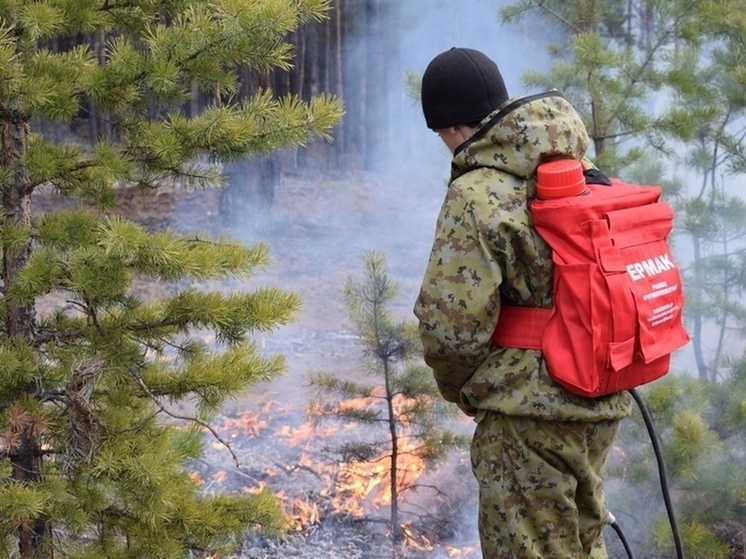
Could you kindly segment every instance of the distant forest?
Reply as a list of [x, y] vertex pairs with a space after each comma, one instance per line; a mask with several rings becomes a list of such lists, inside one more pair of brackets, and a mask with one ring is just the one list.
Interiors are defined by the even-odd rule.
[[[286, 38], [293, 45], [295, 56], [292, 70], [275, 69], [260, 71], [247, 66], [239, 68], [241, 78], [240, 91], [233, 101], [238, 102], [262, 89], [270, 88], [276, 97], [295, 93], [305, 101], [321, 93], [330, 93], [344, 100], [346, 115], [333, 132], [334, 142], [318, 141], [307, 148], [297, 148], [288, 153], [254, 157], [225, 165], [226, 185], [221, 211], [226, 218], [253, 214], [252, 220], [260, 229], [272, 206], [275, 188], [280, 183], [283, 172], [301, 172], [310, 165], [327, 170], [358, 169], [371, 170], [381, 154], [389, 151], [391, 103], [412, 102], [403, 90], [403, 76], [387, 62], [400, 55], [400, 39], [406, 25], [393, 15], [399, 0], [332, 0], [327, 19], [304, 24]], [[35, 129], [58, 141], [88, 141], [117, 134], [110, 119], [95, 106], [89, 104], [71, 125], [36, 121], [33, 125]], [[45, 46], [54, 52], [69, 50], [80, 44], [87, 44], [100, 58], [104, 57], [111, 37], [82, 35], [49, 41]], [[186, 115], [195, 116], [213, 101], [213, 97], [194, 88], [192, 98], [180, 108]], [[428, 7], [447, 11], [458, 9], [459, 1], [454, 6], [438, 1]], [[153, 107], [153, 119], [159, 116]], [[395, 88], [390, 87], [391, 83], [400, 84]]]
[[[386, 19], [386, 10], [395, 4], [389, 0], [332, 0], [328, 18], [320, 22], [315, 21], [302, 26], [286, 38], [295, 48], [294, 68], [288, 72], [278, 69], [260, 72], [248, 67], [241, 68], [241, 89], [236, 100], [253, 95], [259, 88], [271, 88], [278, 97], [289, 93], [298, 94], [305, 100], [324, 92], [343, 97], [345, 104], [346, 116], [334, 132], [334, 141], [327, 146], [327, 165], [338, 166], [343, 160], [352, 158], [365, 165], [366, 150], [373, 145], [381, 146], [386, 143], [385, 117], [389, 95], [387, 58], [397, 52], [396, 40], [400, 30]], [[60, 139], [71, 132], [81, 139], [104, 137], [113, 133], [110, 121], [93, 106], [89, 106], [70, 127], [40, 122], [34, 126]], [[55, 41], [46, 46], [53, 51], [62, 51], [87, 42], [99, 56], [103, 58], [109, 36], [77, 36]], [[213, 100], [209, 97], [196, 91], [190, 101], [182, 109], [190, 116], [196, 115]], [[297, 164], [303, 165], [302, 154]]]

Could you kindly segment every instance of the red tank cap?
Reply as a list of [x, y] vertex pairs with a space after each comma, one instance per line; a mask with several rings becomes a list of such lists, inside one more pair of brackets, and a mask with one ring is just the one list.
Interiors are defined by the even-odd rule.
[[582, 165], [580, 161], [572, 159], [560, 159], [541, 164], [537, 168], [537, 193], [540, 198], [550, 199], [574, 196], [578, 195], [584, 192], [586, 188], [586, 184]]

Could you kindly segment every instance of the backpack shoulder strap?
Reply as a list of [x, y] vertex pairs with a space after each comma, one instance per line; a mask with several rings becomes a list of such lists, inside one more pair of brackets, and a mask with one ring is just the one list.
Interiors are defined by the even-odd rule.
[[[492, 338], [492, 344], [496, 346], [542, 350], [542, 338], [547, 324], [554, 310], [550, 309], [502, 305], [498, 322]], [[588, 168], [583, 171], [586, 183], [607, 186], [612, 186], [612, 181], [600, 170], [593, 168]]]

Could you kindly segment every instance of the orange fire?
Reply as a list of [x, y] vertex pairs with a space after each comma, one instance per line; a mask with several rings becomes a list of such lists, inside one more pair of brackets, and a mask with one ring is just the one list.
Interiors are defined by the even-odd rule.
[[[392, 497], [390, 448], [371, 459], [332, 462], [320, 455], [327, 440], [334, 447], [334, 437], [359, 430], [360, 426], [354, 422], [322, 422], [308, 421], [296, 427], [288, 425], [273, 425], [273, 418], [285, 416], [280, 414], [276, 402], [266, 402], [258, 413], [247, 411], [226, 420], [220, 431], [229, 433], [228, 439], [268, 437], [288, 450], [290, 457], [295, 450], [295, 457], [283, 458], [281, 463], [263, 473], [265, 481], [253, 482], [240, 490], [249, 493], [261, 492], [270, 482], [274, 493], [281, 502], [295, 531], [306, 532], [330, 515], [363, 519], [375, 511], [391, 505]], [[404, 429], [398, 441], [396, 480], [399, 496], [414, 486], [425, 470], [426, 464], [416, 451], [421, 441], [408, 439]], [[321, 487], [315, 487], [311, 497], [306, 491], [301, 496], [289, 495], [286, 487], [275, 486], [288, 476], [303, 471], [311, 473]], [[408, 549], [428, 552], [440, 547], [410, 524], [400, 526], [404, 537], [401, 544], [403, 552]], [[356, 398], [343, 401], [340, 405], [344, 407], [363, 409], [371, 406], [371, 398]], [[449, 557], [470, 557], [475, 548], [441, 547]], [[220, 470], [210, 476], [210, 483], [221, 484], [226, 478], [226, 471]]]
[[329, 438], [340, 431], [340, 427], [335, 425], [322, 426], [316, 425], [312, 422], [307, 422], [296, 428], [288, 426], [284, 426], [276, 433], [287, 441], [287, 445], [293, 448], [301, 446], [306, 447], [321, 439], [325, 439]]
[[[339, 497], [339, 508], [349, 513], [351, 508], [361, 512], [365, 511], [364, 502], [368, 502], [373, 508], [391, 504], [391, 487], [390, 454], [385, 453], [372, 460], [364, 462], [355, 461], [340, 464], [339, 474], [337, 478], [336, 491]], [[415, 447], [411, 442], [400, 446], [397, 461], [396, 481], [400, 493], [412, 487], [425, 469], [425, 461], [410, 451]], [[346, 498], [350, 503], [343, 503]]]
[[319, 509], [318, 504], [310, 501], [306, 498], [289, 498], [284, 490], [280, 490], [274, 494], [280, 501], [290, 521], [292, 529], [299, 532], [306, 531], [321, 521], [321, 515]]
[[469, 557], [478, 552], [477, 548], [468, 546], [460, 548], [448, 546], [444, 547], [446, 553], [448, 557]]

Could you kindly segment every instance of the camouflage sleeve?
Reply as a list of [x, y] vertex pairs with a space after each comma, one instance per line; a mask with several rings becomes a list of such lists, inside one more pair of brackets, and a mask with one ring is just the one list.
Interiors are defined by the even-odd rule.
[[481, 206], [478, 194], [465, 184], [451, 183], [437, 222], [435, 238], [418, 299], [414, 311], [420, 322], [420, 331], [426, 363], [432, 368], [441, 393], [447, 401], [460, 402], [459, 392], [490, 352], [490, 342], [500, 307], [499, 287], [504, 279], [500, 264], [488, 240], [483, 234], [484, 224], [480, 219]]

